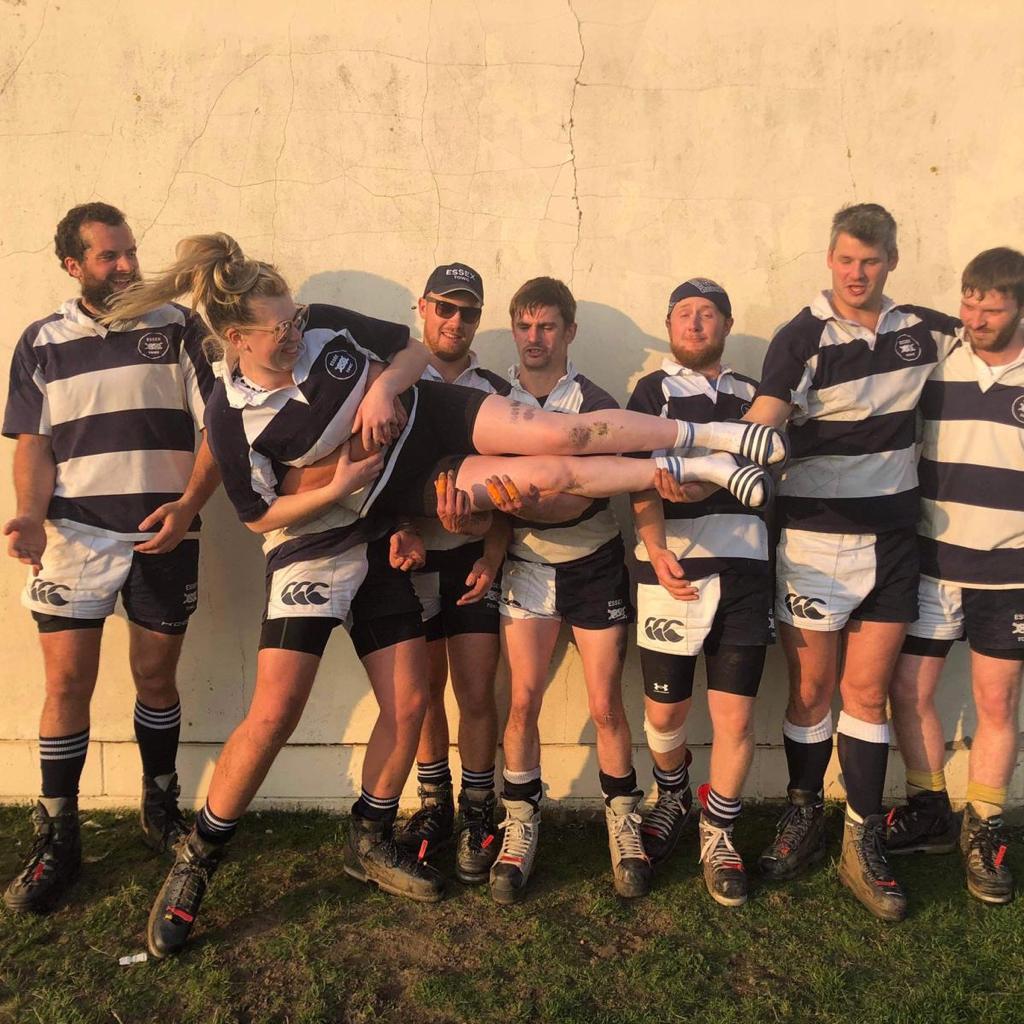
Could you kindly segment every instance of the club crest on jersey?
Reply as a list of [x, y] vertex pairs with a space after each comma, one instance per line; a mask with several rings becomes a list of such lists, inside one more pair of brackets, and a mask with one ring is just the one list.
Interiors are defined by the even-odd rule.
[[1013, 416], [1019, 423], [1024, 424], [1024, 395], [1020, 395], [1014, 400], [1011, 406], [1011, 412]]
[[344, 381], [354, 377], [358, 364], [353, 356], [343, 351], [336, 351], [326, 354], [325, 365], [328, 373], [337, 380]]
[[895, 342], [895, 351], [900, 358], [907, 362], [915, 362], [920, 358], [922, 351], [920, 343], [914, 338], [908, 335], [900, 335]]
[[170, 346], [168, 338], [162, 332], [152, 332], [145, 334], [138, 342], [138, 352], [147, 359], [154, 360], [162, 358], [168, 353]]

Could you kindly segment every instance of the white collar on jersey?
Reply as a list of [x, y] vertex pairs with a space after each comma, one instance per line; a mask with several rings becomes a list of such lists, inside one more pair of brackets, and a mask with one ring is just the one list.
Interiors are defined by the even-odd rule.
[[[567, 360], [567, 366], [566, 373], [562, 376], [551, 390], [549, 394], [553, 394], [559, 388], [568, 382], [572, 381], [579, 375], [571, 360]], [[520, 385], [519, 370], [519, 365], [517, 364], [509, 368], [508, 374], [508, 378], [513, 387], [522, 391], [527, 390]]]
[[[470, 349], [469, 356], [469, 362], [467, 368], [451, 383], [458, 384], [465, 378], [475, 372], [480, 366], [478, 356]], [[428, 363], [422, 375], [421, 379], [443, 383], [447, 382], [431, 363]]]
[[309, 404], [301, 391], [295, 384], [269, 390], [252, 390], [259, 385], [248, 386], [243, 381], [240, 374], [236, 374], [228, 365], [225, 359], [212, 363], [212, 371], [215, 377], [219, 377], [223, 383], [228, 403], [232, 408], [239, 409], [249, 406], [258, 407], [265, 403], [273, 396], [283, 391], [293, 392], [288, 397], [305, 404]]
[[883, 295], [881, 307], [876, 328], [873, 332], [867, 327], [839, 316], [833, 307], [831, 301], [832, 290], [824, 289], [812, 301], [809, 307], [812, 314], [820, 320], [834, 320], [839, 323], [850, 326], [857, 333], [864, 333], [874, 336], [882, 332], [884, 321], [897, 308], [895, 303], [887, 296]]
[[[667, 356], [662, 359], [661, 369], [669, 375], [678, 376], [698, 376], [707, 379], [706, 375], [700, 372], [684, 366], [671, 357]], [[733, 369], [725, 364], [721, 364], [718, 376], [720, 378], [725, 376], [734, 374]]]
[[161, 306], [132, 321], [115, 321], [108, 326], [94, 319], [82, 309], [78, 297], [63, 302], [58, 311], [65, 320], [83, 329], [85, 334], [105, 337], [110, 332], [116, 333], [125, 331], [165, 327], [172, 323], [180, 325], [185, 322], [184, 317], [179, 309], [170, 303]]

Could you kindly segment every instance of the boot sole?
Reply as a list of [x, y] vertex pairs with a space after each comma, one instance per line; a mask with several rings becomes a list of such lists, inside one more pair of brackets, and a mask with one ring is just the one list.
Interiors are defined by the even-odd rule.
[[417, 892], [402, 888], [371, 876], [361, 868], [356, 868], [345, 862], [343, 869], [349, 876], [361, 882], [375, 885], [380, 889], [390, 894], [411, 899], [418, 902], [436, 903], [442, 900], [444, 891], [434, 890], [427, 892]]
[[620, 897], [631, 899], [643, 897], [649, 895], [651, 887], [649, 880], [647, 884], [639, 886], [629, 886], [622, 884], [617, 880], [612, 879], [615, 891]]
[[72, 886], [79, 880], [82, 870], [81, 864], [79, 864], [62, 887], [44, 900], [37, 903], [27, 899], [22, 900], [12, 899], [5, 891], [4, 898], [4, 903], [12, 913], [29, 913], [44, 915], [51, 912], [66, 895]]
[[891, 923], [900, 923], [906, 918], [907, 910], [905, 905], [901, 908], [889, 908], [883, 904], [879, 905], [861, 895], [861, 891], [840, 865], [838, 873], [841, 882], [856, 900], [875, 917], [880, 920]]
[[517, 889], [503, 886], [497, 886], [492, 882], [490, 888], [491, 897], [494, 902], [500, 905], [506, 906], [513, 905], [522, 901], [525, 896], [525, 887]]
[[766, 881], [773, 882], [780, 882], [789, 881], [799, 876], [824, 859], [828, 849], [823, 846], [815, 851], [803, 862], [781, 873], [767, 872], [759, 860], [758, 865], [759, 872]]
[[732, 908], [736, 908], [744, 906], [748, 900], [748, 896], [736, 897], [728, 897], [714, 892], [709, 889], [709, 894], [714, 901], [720, 905]]
[[990, 893], [986, 893], [972, 884], [968, 879], [966, 885], [968, 891], [971, 896], [980, 901], [989, 905], [1005, 905], [1011, 903], [1014, 897], [1012, 892], [1005, 894], [994, 895]]
[[483, 884], [489, 882], [490, 869], [489, 867], [481, 873], [474, 874], [463, 871], [457, 866], [455, 874], [458, 881], [465, 885], [474, 886]]

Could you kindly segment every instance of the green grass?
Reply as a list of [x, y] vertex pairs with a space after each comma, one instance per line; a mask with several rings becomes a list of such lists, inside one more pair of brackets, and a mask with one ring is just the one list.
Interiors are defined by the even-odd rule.
[[[343, 875], [340, 852], [345, 820], [316, 812], [251, 815], [211, 888], [194, 939], [177, 960], [118, 966], [117, 957], [145, 950], [144, 921], [167, 866], [142, 847], [131, 815], [93, 812], [85, 829], [85, 873], [67, 902], [47, 918], [0, 916], [0, 1021], [80, 1024], [146, 1022], [222, 1024], [248, 1022], [399, 1022], [403, 1024], [557, 1022], [561, 1023], [841, 1021], [1016, 1024], [1024, 1020], [1024, 898], [1006, 908], [984, 907], [965, 894], [958, 856], [903, 858], [896, 866], [912, 897], [911, 916], [899, 926], [877, 924], [840, 888], [831, 861], [804, 881], [775, 887], [756, 884], [747, 907], [733, 912], [715, 905], [705, 893], [692, 830], [646, 900], [623, 902], [612, 893], [603, 826], [591, 821], [546, 822], [530, 898], [518, 907], [497, 908], [482, 889], [467, 889], [452, 881], [444, 903], [428, 907], [382, 894]], [[30, 844], [24, 808], [0, 808], [0, 876], [13, 875]], [[736, 832], [750, 863], [772, 834], [775, 808], [749, 808]], [[1009, 860], [1018, 878], [1024, 878], [1020, 829]], [[829, 809], [833, 850], [840, 826], [839, 810]]]

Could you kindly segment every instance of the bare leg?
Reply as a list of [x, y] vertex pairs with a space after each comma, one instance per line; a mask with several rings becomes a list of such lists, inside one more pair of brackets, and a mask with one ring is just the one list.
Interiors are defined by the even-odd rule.
[[184, 638], [184, 634], [170, 635], [150, 630], [131, 622], [129, 626], [129, 659], [132, 674], [139, 700], [144, 704], [155, 709], [172, 708], [179, 700], [176, 684], [176, 670]]
[[708, 690], [708, 704], [713, 730], [713, 736], [710, 762], [709, 781], [714, 791], [724, 797], [735, 799], [739, 797], [753, 758], [754, 742], [752, 719], [753, 715], [754, 699], [716, 690]]
[[459, 707], [458, 747], [463, 767], [473, 771], [486, 771], [494, 765], [498, 727], [494, 688], [499, 650], [498, 636], [487, 633], [457, 634], [448, 640], [453, 690]]
[[587, 629], [573, 626], [573, 635], [581, 656], [587, 690], [590, 715], [596, 729], [597, 760], [600, 770], [607, 775], [621, 778], [629, 773], [632, 767], [632, 754], [630, 728], [623, 705], [621, 680], [625, 654], [627, 627], [623, 625], [600, 629]]
[[40, 734], [49, 737], [67, 736], [88, 729], [90, 722], [89, 708], [97, 677], [102, 629], [76, 629], [40, 634], [45, 676], [45, 697], [40, 723]]
[[907, 770], [937, 774], [943, 770], [945, 755], [945, 740], [942, 725], [935, 704], [935, 697], [945, 658], [901, 654], [894, 671], [890, 693], [893, 721], [901, 755]]
[[1018, 711], [1021, 687], [1022, 662], [994, 658], [971, 651], [972, 685], [978, 721], [976, 733], [970, 753], [969, 781], [997, 789], [1007, 788], [1016, 760], [1018, 740]]
[[428, 701], [415, 757], [418, 763], [429, 764], [447, 758], [449, 754], [450, 738], [445, 706], [445, 692], [448, 676], [448, 662], [445, 638], [426, 643], [428, 670]]

